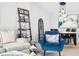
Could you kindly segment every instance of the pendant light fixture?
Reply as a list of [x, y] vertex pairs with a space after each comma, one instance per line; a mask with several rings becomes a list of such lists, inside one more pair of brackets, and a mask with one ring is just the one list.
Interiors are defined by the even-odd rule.
[[66, 20], [66, 2], [60, 2], [59, 5], [59, 10], [58, 14], [59, 26], [63, 24], [62, 23]]

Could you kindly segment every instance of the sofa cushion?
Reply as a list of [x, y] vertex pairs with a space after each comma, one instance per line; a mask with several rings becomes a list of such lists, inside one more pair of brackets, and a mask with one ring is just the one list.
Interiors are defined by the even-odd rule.
[[0, 48], [0, 53], [1, 53], [5, 52], [5, 49], [4, 48]]
[[24, 38], [17, 38], [16, 41], [20, 43], [24, 43], [28, 42], [28, 39]]
[[4, 48], [8, 51], [18, 50], [19, 51], [27, 49], [30, 47], [30, 43], [19, 43], [15, 42], [15, 43], [4, 44], [3, 47]]
[[9, 52], [1, 53], [0, 56], [28, 56], [29, 54], [18, 51], [7, 51]]
[[1, 35], [1, 43], [5, 43], [14, 42], [16, 37], [15, 32], [16, 31], [0, 31]]
[[32, 52], [28, 49], [24, 49], [26, 50], [22, 50], [21, 52], [29, 54]]
[[2, 47], [2, 44], [0, 42], [0, 47]]

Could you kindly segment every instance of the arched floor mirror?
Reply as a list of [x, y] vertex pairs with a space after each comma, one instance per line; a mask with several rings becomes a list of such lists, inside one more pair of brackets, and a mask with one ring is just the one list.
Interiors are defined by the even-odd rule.
[[44, 26], [43, 19], [41, 17], [38, 21], [38, 39], [40, 39], [44, 34]]

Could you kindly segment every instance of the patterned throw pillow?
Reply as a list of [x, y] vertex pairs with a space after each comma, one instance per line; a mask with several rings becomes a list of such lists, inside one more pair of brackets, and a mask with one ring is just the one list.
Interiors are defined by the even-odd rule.
[[51, 42], [49, 43], [55, 42], [59, 42], [59, 35], [58, 34], [56, 35], [46, 35], [46, 42]]

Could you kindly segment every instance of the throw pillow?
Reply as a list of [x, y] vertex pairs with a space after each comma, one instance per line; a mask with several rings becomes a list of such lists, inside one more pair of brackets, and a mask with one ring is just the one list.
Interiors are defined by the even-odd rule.
[[59, 42], [59, 35], [58, 34], [56, 35], [46, 35], [46, 42], [51, 42], [49, 43], [55, 42]]
[[16, 37], [15, 32], [16, 31], [1, 31], [1, 35], [2, 39], [1, 37], [1, 43], [5, 43], [14, 42]]

